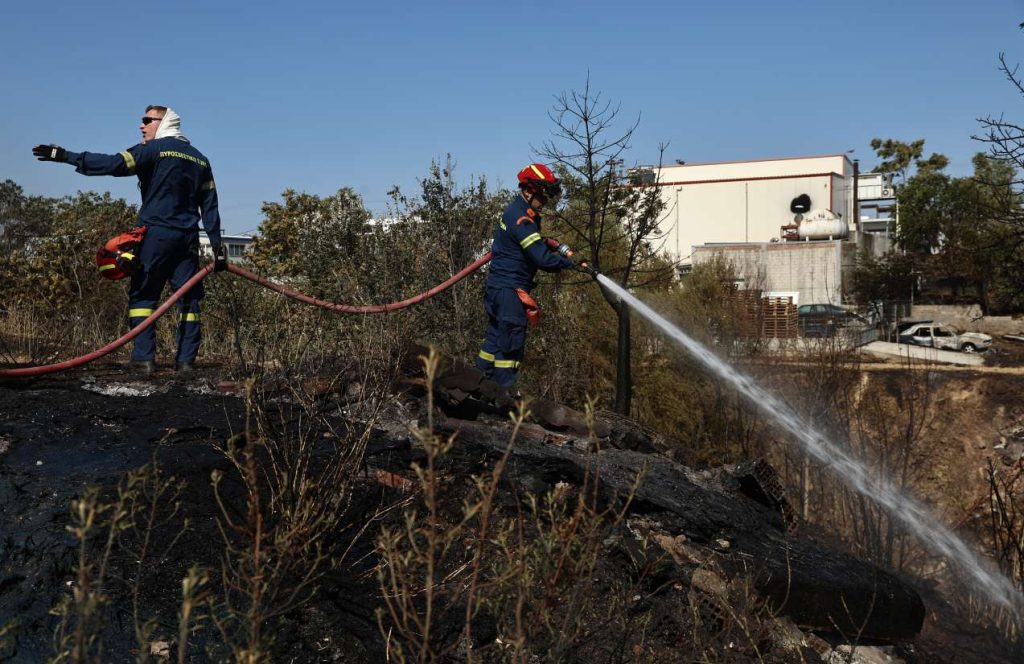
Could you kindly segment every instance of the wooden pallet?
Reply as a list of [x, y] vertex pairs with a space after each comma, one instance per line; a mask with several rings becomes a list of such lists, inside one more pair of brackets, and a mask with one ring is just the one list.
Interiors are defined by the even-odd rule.
[[738, 334], [743, 337], [786, 338], [794, 338], [798, 336], [798, 319], [797, 308], [790, 297], [764, 297], [758, 288], [748, 290], [737, 290], [732, 295], [732, 308]]
[[762, 336], [770, 338], [795, 338], [798, 334], [798, 318], [797, 309], [791, 297], [767, 297], [762, 299]]

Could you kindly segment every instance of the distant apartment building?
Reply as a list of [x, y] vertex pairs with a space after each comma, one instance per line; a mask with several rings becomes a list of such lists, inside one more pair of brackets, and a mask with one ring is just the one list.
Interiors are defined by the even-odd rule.
[[859, 206], [857, 244], [875, 257], [893, 249], [895, 245], [894, 240], [898, 227], [898, 203], [895, 187], [892, 182], [892, 174], [876, 173], [865, 173], [858, 176], [858, 200]]

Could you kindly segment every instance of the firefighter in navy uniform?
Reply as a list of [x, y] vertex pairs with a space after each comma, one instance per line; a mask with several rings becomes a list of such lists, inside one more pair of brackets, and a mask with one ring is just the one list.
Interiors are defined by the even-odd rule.
[[511, 388], [516, 382], [524, 351], [527, 323], [539, 320], [539, 309], [529, 294], [534, 285], [534, 277], [538, 268], [552, 273], [575, 266], [568, 258], [552, 250], [541, 236], [541, 209], [549, 203], [554, 204], [561, 194], [560, 182], [547, 166], [534, 162], [518, 173], [520, 193], [505, 209], [494, 235], [491, 263], [485, 285], [484, 305], [488, 320], [486, 335], [475, 364], [486, 376], [506, 388]]
[[[73, 164], [78, 172], [87, 175], [138, 176], [142, 201], [137, 225], [146, 231], [139, 250], [140, 268], [131, 275], [129, 293], [129, 320], [133, 327], [153, 313], [166, 281], [176, 290], [198, 271], [200, 219], [209, 237], [215, 255], [215, 269], [221, 270], [227, 267], [221, 236], [217, 194], [209, 161], [180, 132], [180, 118], [172, 109], [162, 106], [148, 106], [141, 122], [142, 142], [118, 154], [76, 153], [54, 145], [37, 145], [32, 152], [40, 160]], [[192, 370], [201, 340], [200, 310], [203, 288], [200, 282], [179, 301], [180, 315], [177, 337], [176, 370], [186, 372]], [[137, 336], [131, 358], [133, 367], [145, 373], [154, 372], [156, 351], [155, 326], [151, 325]]]

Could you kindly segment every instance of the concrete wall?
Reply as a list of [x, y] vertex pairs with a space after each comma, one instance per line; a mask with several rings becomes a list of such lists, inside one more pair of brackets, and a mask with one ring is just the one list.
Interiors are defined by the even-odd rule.
[[658, 174], [657, 183], [666, 211], [661, 230], [666, 233], [665, 251], [673, 258], [685, 264], [694, 262], [691, 256], [694, 247], [710, 243], [766, 242], [780, 237], [780, 227], [792, 223], [791, 200], [802, 193], [811, 197], [812, 209], [829, 209], [849, 224], [856, 222], [852, 207], [852, 163], [843, 155], [673, 166], [664, 166]]
[[693, 257], [694, 265], [706, 262], [718, 254], [730, 261], [743, 281], [741, 288], [762, 290], [766, 295], [770, 293], [793, 293], [794, 304], [841, 303], [842, 281], [842, 241], [812, 241], [808, 242], [763, 243], [708, 245], [696, 248]]
[[962, 330], [983, 332], [995, 336], [1006, 334], [1024, 334], [1024, 317], [998, 316], [982, 316], [980, 308], [976, 305], [915, 305], [911, 308], [910, 319], [928, 319], [949, 324]]

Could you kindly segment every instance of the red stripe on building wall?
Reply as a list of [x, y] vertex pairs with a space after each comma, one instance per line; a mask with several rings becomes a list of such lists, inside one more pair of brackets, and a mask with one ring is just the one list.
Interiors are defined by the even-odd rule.
[[[698, 166], [757, 163], [784, 161], [808, 160], [818, 160], [840, 158], [852, 166], [852, 162], [844, 152], [839, 154], [811, 155], [784, 157], [772, 157], [757, 159], [746, 159], [719, 161], [689, 162], [681, 165], [669, 164], [663, 164], [667, 168], [677, 168], [681, 166], [687, 168]], [[655, 168], [652, 164], [650, 167]]]
[[777, 180], [786, 179], [832, 177], [843, 177], [840, 173], [832, 172], [819, 173], [754, 177], [719, 179], [682, 181], [678, 181], [648, 184], [626, 185], [635, 188], [674, 186], [687, 185], [758, 181]]

